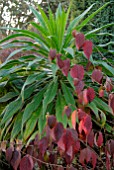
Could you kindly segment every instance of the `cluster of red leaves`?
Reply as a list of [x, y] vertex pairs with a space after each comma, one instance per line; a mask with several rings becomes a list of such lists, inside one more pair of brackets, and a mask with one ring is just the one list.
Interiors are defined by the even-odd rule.
[[[98, 158], [98, 154], [93, 150], [94, 146], [95, 146], [100, 149], [103, 144], [103, 137], [102, 132], [96, 133], [93, 132], [92, 127], [92, 123], [90, 115], [89, 115], [82, 110], [80, 108], [78, 111], [74, 111], [71, 115], [71, 117], [75, 115], [78, 119], [79, 123], [74, 122], [75, 126], [73, 124], [73, 128], [64, 128], [62, 124], [63, 123], [57, 122], [56, 117], [52, 115], [48, 116], [47, 117], [47, 124], [45, 128], [46, 135], [42, 138], [40, 139], [38, 135], [36, 135], [35, 139], [31, 141], [29, 145], [25, 148], [21, 149], [23, 148], [17, 144], [17, 145], [12, 144], [6, 149], [7, 148], [1, 149], [5, 151], [6, 155], [6, 160], [10, 163], [14, 170], [20, 169], [21, 170], [33, 170], [34, 165], [37, 163], [39, 168], [40, 168], [44, 165], [50, 165], [52, 166], [54, 170], [64, 170], [64, 164], [66, 168], [66, 169], [73, 170], [77, 169], [71, 165], [74, 159], [78, 158], [79, 162], [82, 166], [86, 168], [87, 163], [91, 164], [92, 168], [95, 169], [97, 162]], [[104, 147], [105, 148], [106, 158], [106, 162], [107, 170], [110, 170], [114, 163], [111, 159], [114, 158], [114, 140], [109, 140]], [[62, 163], [58, 164], [58, 157], [62, 157]]]

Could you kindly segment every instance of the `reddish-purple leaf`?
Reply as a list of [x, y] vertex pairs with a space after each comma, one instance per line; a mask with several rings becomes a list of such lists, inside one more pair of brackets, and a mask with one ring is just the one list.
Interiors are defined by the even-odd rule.
[[77, 79], [82, 80], [84, 76], [84, 67], [80, 65], [75, 64], [71, 69], [70, 72], [71, 77], [74, 78], [79, 78]]
[[109, 98], [108, 103], [112, 110], [112, 114], [114, 115], [114, 93], [111, 93], [109, 96]]
[[47, 125], [51, 128], [53, 128], [56, 124], [56, 117], [53, 115], [49, 115], [51, 116], [47, 116]]
[[85, 37], [83, 33], [79, 33], [75, 35], [76, 48], [79, 50], [83, 45], [85, 41]]
[[49, 54], [49, 58], [51, 61], [55, 59], [56, 55], [56, 50], [54, 49], [50, 49]]
[[78, 119], [81, 120], [87, 115], [82, 109], [78, 109]]
[[87, 139], [88, 144], [92, 147], [94, 143], [94, 134], [93, 130], [88, 134]]
[[108, 76], [106, 79], [106, 82], [104, 86], [107, 92], [113, 91], [112, 90], [113, 88], [112, 81]]
[[86, 148], [80, 151], [80, 155], [79, 162], [85, 167], [86, 166], [85, 163], [86, 161], [86, 163], [91, 162], [93, 166], [93, 170], [95, 168], [96, 164], [97, 157], [95, 153], [90, 149], [88, 148]]
[[76, 89], [76, 93], [78, 94], [83, 90], [84, 86], [85, 85], [83, 81], [80, 81], [79, 78], [77, 82], [77, 79], [74, 79], [74, 85]]
[[59, 122], [60, 123], [57, 123], [53, 130], [54, 138], [56, 141], [60, 141], [59, 140], [61, 137], [64, 131], [64, 129], [63, 124]]
[[104, 91], [105, 90], [101, 89], [99, 91], [99, 97], [103, 97], [104, 95]]
[[31, 155], [32, 157], [34, 150], [34, 145], [28, 145], [26, 149], [27, 150], [27, 154]]
[[91, 117], [88, 115], [87, 115], [80, 121], [79, 126], [79, 133], [81, 134], [83, 130], [87, 136], [90, 132], [92, 128], [92, 124]]
[[70, 59], [65, 59], [67, 60], [63, 60], [64, 67], [63, 65], [62, 70], [63, 75], [67, 77], [68, 75], [68, 74], [70, 67]]
[[63, 115], [64, 114], [66, 114], [69, 119], [71, 115], [71, 108], [69, 106], [65, 106], [64, 109]]
[[92, 53], [93, 44], [92, 41], [88, 40], [86, 40], [83, 45], [83, 49], [84, 53], [88, 60], [89, 60]]
[[27, 154], [27, 155], [22, 158], [20, 164], [20, 170], [33, 170], [34, 166], [33, 160], [31, 156]]
[[97, 133], [99, 134], [96, 133], [94, 138], [94, 142], [96, 146], [101, 147], [103, 143], [103, 136], [101, 132]]
[[74, 29], [72, 32], [73, 37], [75, 38], [77, 33], [76, 29], [75, 31]]
[[93, 88], [89, 87], [87, 90], [87, 97], [89, 102], [92, 102], [95, 97], [95, 92]]
[[56, 61], [59, 68], [62, 69], [64, 67], [64, 63], [63, 60], [60, 59], [61, 54], [57, 54], [56, 56], [57, 60], [58, 61]]
[[6, 160], [10, 163], [13, 153], [14, 149], [13, 147], [8, 147], [6, 151]]
[[92, 73], [92, 77], [93, 83], [95, 81], [101, 84], [102, 84], [102, 81], [103, 75], [101, 71], [102, 70], [96, 69], [94, 69]]
[[19, 165], [21, 160], [21, 155], [20, 151], [14, 150], [13, 155], [11, 161], [11, 166], [12, 166], [14, 170], [18, 170], [17, 169]]
[[82, 94], [82, 100], [84, 105], [85, 103], [85, 105], [89, 103], [90, 102], [92, 102], [95, 97], [95, 92], [93, 88], [89, 87], [89, 88], [84, 90]]
[[38, 147], [39, 147], [39, 151], [42, 156], [44, 156], [45, 153], [48, 146], [48, 138], [47, 137], [43, 137], [39, 142]]
[[71, 121], [73, 129], [76, 129], [76, 118], [78, 115], [77, 116], [77, 112], [78, 111], [74, 110], [71, 115]]

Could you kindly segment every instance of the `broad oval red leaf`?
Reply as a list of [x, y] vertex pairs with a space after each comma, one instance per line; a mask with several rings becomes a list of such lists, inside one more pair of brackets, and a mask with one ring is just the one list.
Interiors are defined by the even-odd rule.
[[69, 106], [65, 106], [64, 109], [63, 114], [66, 114], [69, 119], [71, 115], [71, 111], [72, 111], [70, 107]]
[[87, 97], [89, 102], [92, 102], [94, 100], [95, 96], [95, 92], [93, 88], [89, 87], [87, 90]]
[[79, 80], [76, 84], [76, 80], [74, 78], [74, 83], [76, 90], [77, 95], [78, 94], [81, 93], [82, 89], [83, 91], [84, 85], [85, 85], [83, 81], [81, 81]]
[[75, 39], [76, 47], [78, 50], [82, 47], [85, 41], [85, 37], [83, 33], [79, 33], [75, 35]]
[[92, 124], [91, 117], [90, 116], [86, 114], [86, 116], [84, 116], [84, 118], [80, 121], [79, 126], [79, 132], [81, 135], [82, 131], [84, 131], [86, 136], [89, 134], [92, 128]]
[[62, 70], [63, 75], [67, 77], [68, 75], [68, 74], [70, 67], [70, 59], [65, 59], [67, 60], [63, 60], [64, 67], [63, 65]]
[[93, 44], [92, 41], [88, 40], [86, 40], [83, 45], [83, 49], [84, 53], [88, 60], [89, 60], [92, 53]]
[[20, 170], [33, 170], [34, 166], [33, 160], [31, 156], [27, 154], [27, 155], [22, 158], [20, 164]]
[[51, 116], [47, 116], [47, 125], [52, 129], [56, 124], [56, 117], [53, 115], [49, 115]]
[[62, 69], [64, 67], [64, 63], [62, 59], [60, 58], [61, 54], [57, 54], [56, 56], [57, 60], [58, 61], [56, 61], [59, 68]]
[[14, 149], [13, 147], [8, 147], [6, 150], [6, 160], [10, 163], [13, 153]]
[[71, 68], [70, 73], [71, 77], [74, 78], [79, 78], [77, 79], [82, 80], [84, 77], [84, 67], [80, 65], [76, 64]]
[[57, 123], [53, 130], [54, 132], [54, 137], [56, 141], [60, 141], [59, 140], [61, 137], [64, 131], [64, 129], [63, 124], [59, 122], [60, 123]]
[[88, 134], [87, 139], [88, 144], [92, 147], [94, 143], [94, 134], [93, 130]]
[[18, 170], [17, 169], [20, 163], [21, 159], [21, 155], [20, 151], [16, 150], [14, 150], [13, 155], [11, 161], [11, 166], [12, 166], [14, 170]]
[[39, 151], [42, 156], [44, 156], [45, 153], [48, 146], [48, 138], [46, 137], [44, 137], [39, 141], [38, 145]]
[[78, 31], [74, 30], [72, 32], [73, 37], [76, 37], [77, 32]]
[[49, 54], [49, 60], [51, 60], [51, 61], [55, 59], [56, 55], [56, 49], [50, 49]]
[[101, 99], [104, 95], [104, 91], [105, 90], [101, 89], [99, 91], [99, 97], [101, 97]]
[[101, 70], [98, 69], [94, 69], [92, 73], [92, 81], [94, 82], [95, 81], [99, 83], [100, 84], [102, 84], [103, 72], [102, 74]]
[[85, 148], [82, 150], [80, 152], [79, 162], [85, 167], [86, 167], [85, 163], [91, 162], [93, 166], [93, 170], [95, 168], [96, 164], [97, 157], [95, 153], [90, 149], [88, 148], [89, 147]]

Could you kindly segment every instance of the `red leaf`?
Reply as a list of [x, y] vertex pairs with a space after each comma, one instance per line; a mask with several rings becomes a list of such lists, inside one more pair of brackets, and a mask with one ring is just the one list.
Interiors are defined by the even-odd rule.
[[72, 32], [73, 37], [76, 37], [77, 32], [78, 31], [74, 30]]
[[[101, 132], [99, 132], [99, 134], [96, 133], [94, 138], [94, 142], [96, 146], [101, 147], [103, 143], [103, 136]], [[98, 135], [98, 136], [97, 136]]]
[[86, 162], [86, 163], [91, 162], [93, 166], [93, 170], [94, 169], [96, 165], [96, 161], [97, 157], [95, 153], [91, 150], [88, 148], [86, 148], [80, 151], [80, 156], [79, 161], [85, 168], [85, 160]]
[[78, 119], [81, 120], [87, 115], [82, 109], [78, 109]]
[[56, 55], [56, 50], [54, 49], [50, 49], [49, 54], [49, 60], [51, 60], [51, 61], [55, 59]]
[[88, 144], [92, 147], [94, 143], [94, 134], [93, 130], [88, 134], [87, 139]]
[[86, 40], [83, 45], [83, 49], [84, 53], [88, 60], [89, 60], [92, 53], [93, 44], [92, 41], [88, 40]]
[[65, 106], [64, 109], [63, 115], [64, 114], [66, 114], [68, 118], [70, 118], [71, 112], [71, 108], [69, 106]]
[[96, 69], [94, 69], [92, 73], [92, 77], [93, 83], [95, 81], [101, 84], [102, 82], [103, 75], [101, 71], [102, 70]]
[[[95, 92], [93, 88], [89, 87], [89, 88], [84, 90], [82, 94], [82, 96], [83, 100], [82, 98], [83, 104], [87, 105], [85, 104], [88, 104], [90, 102], [92, 102], [95, 97]], [[80, 95], [79, 97], [81, 97]]]
[[75, 109], [71, 115], [71, 120], [73, 129], [76, 129], [76, 118], [78, 115], [77, 116], [77, 111]]
[[51, 128], [53, 128], [56, 124], [56, 117], [53, 115], [49, 115], [51, 116], [47, 116], [47, 125]]
[[90, 132], [92, 128], [92, 124], [91, 117], [88, 115], [87, 115], [80, 121], [79, 126], [79, 133], [81, 134], [83, 130], [87, 136]]
[[14, 170], [18, 170], [17, 169], [20, 163], [21, 159], [21, 153], [19, 151], [15, 150], [14, 149], [13, 155], [11, 160], [11, 164]]
[[85, 40], [85, 37], [83, 33], [79, 33], [75, 35], [76, 48], [79, 50], [83, 45]]
[[41, 154], [43, 157], [45, 153], [48, 146], [48, 141], [47, 137], [43, 137], [39, 142], [38, 145], [40, 154]]
[[77, 82], [77, 79], [74, 79], [74, 85], [76, 88], [76, 93], [78, 94], [83, 90], [84, 86], [85, 85], [83, 81], [80, 81], [79, 78]]
[[113, 88], [112, 81], [108, 76], [106, 79], [106, 82], [104, 86], [107, 92], [113, 91], [112, 90]]
[[27, 154], [27, 155], [22, 158], [20, 164], [20, 170], [33, 170], [34, 166], [33, 160], [31, 156]]
[[64, 66], [62, 68], [62, 72], [64, 76], [68, 76], [69, 68], [70, 70], [70, 59], [65, 59], [67, 60], [63, 60], [63, 61]]
[[84, 76], [84, 67], [80, 65], [75, 64], [71, 69], [70, 72], [71, 77], [74, 78], [79, 78], [77, 79], [82, 80]]
[[57, 123], [53, 130], [54, 133], [54, 137], [56, 141], [60, 141], [59, 140], [61, 137], [64, 131], [64, 128], [62, 123]]
[[64, 67], [64, 63], [63, 60], [60, 59], [61, 54], [57, 54], [56, 56], [57, 60], [57, 64], [60, 69], [62, 69]]
[[114, 94], [112, 92], [109, 96], [109, 98], [108, 103], [112, 110], [112, 114], [114, 115]]
[[90, 102], [92, 102], [95, 97], [95, 92], [93, 88], [89, 87], [87, 90], [87, 95], [89, 103]]
[[13, 153], [14, 149], [13, 147], [9, 147], [8, 149], [7, 147], [6, 154], [6, 160], [10, 163]]
[[100, 89], [99, 93], [99, 97], [103, 97], [104, 95], [104, 90], [102, 89]]

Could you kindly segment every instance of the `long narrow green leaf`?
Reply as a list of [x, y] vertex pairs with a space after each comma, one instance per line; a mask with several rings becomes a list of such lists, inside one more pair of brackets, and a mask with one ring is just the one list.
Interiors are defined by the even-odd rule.
[[66, 128], [67, 124], [67, 119], [66, 115], [63, 115], [64, 108], [66, 104], [65, 100], [62, 94], [61, 95], [61, 91], [60, 90], [57, 97], [56, 106], [56, 115], [57, 121], [62, 122]]
[[44, 116], [46, 111], [46, 110], [49, 103], [53, 101], [56, 95], [58, 86], [57, 78], [55, 78], [48, 86], [46, 91], [44, 95], [43, 106], [43, 111], [42, 112]]
[[19, 94], [16, 92], [10, 92], [8, 93], [2, 97], [0, 99], [0, 103], [6, 102], [11, 99], [17, 96]]
[[72, 110], [76, 109], [76, 106], [74, 98], [72, 94], [72, 92], [69, 87], [68, 87], [62, 82], [61, 82], [63, 94], [64, 94], [64, 97], [67, 104], [68, 105], [72, 108]]
[[5, 113], [3, 118], [1, 122], [1, 126], [2, 125], [7, 122], [7, 120], [11, 119], [15, 114], [15, 113], [21, 109], [22, 107], [22, 101], [21, 97], [18, 97], [15, 101], [11, 102], [5, 109]]
[[13, 127], [11, 134], [11, 140], [15, 139], [15, 137], [19, 134], [21, 130], [22, 118], [23, 112], [20, 112], [20, 114], [19, 112], [17, 116], [14, 124]]
[[23, 114], [22, 123], [22, 127], [23, 129], [24, 124], [30, 117], [34, 111], [38, 108], [41, 103], [45, 90], [45, 87], [44, 89], [40, 91], [40, 92], [36, 94], [31, 102], [31, 103], [28, 104], [25, 109]]

